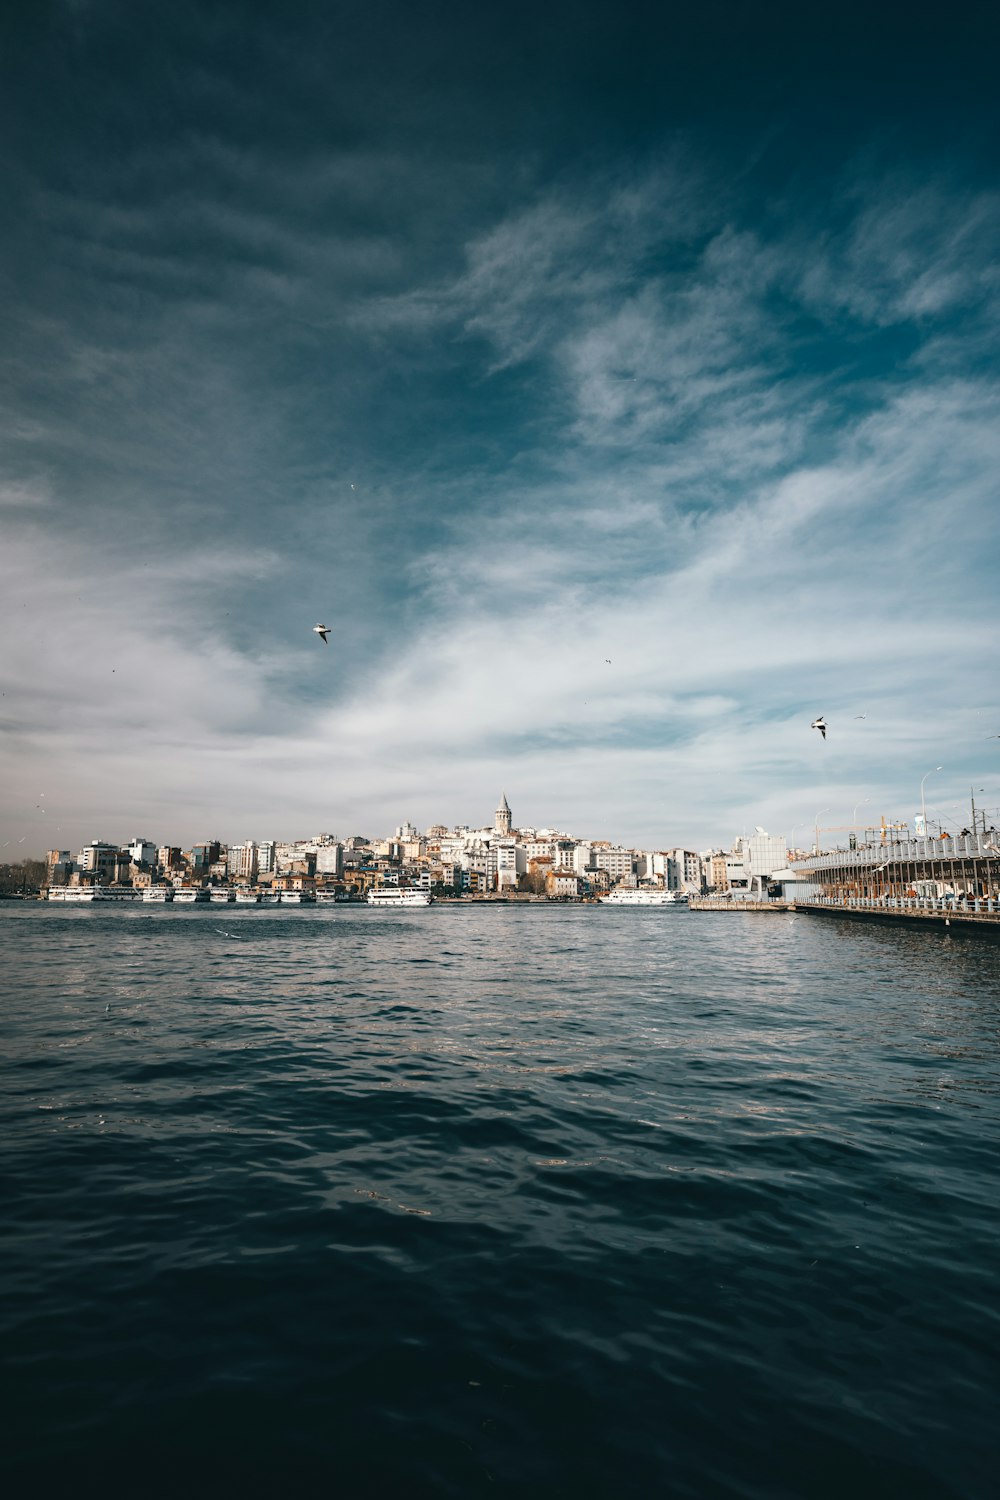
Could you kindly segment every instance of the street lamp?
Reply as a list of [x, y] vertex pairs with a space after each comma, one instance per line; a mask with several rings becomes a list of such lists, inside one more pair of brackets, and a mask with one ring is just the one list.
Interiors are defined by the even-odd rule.
[[855, 805], [852, 814], [852, 831], [856, 831], [856, 816], [858, 807], [866, 805], [870, 802], [871, 798], [865, 798], [860, 803]]
[[819, 830], [818, 819], [821, 814], [830, 810], [829, 806], [817, 810], [814, 819], [815, 833], [814, 854], [819, 855]]
[[943, 769], [943, 766], [939, 765], [926, 773], [921, 779], [920, 786], [922, 823], [924, 830], [924, 835], [926, 838], [926, 817], [924, 797], [924, 784], [928, 776]]

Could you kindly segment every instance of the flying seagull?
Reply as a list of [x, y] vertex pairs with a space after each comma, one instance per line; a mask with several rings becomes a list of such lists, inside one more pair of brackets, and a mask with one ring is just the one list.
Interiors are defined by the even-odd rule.
[[863, 720], [867, 718], [867, 713], [854, 716], [855, 720]]
[[813, 729], [817, 729], [820, 731], [823, 738], [825, 741], [827, 727], [825, 719], [821, 716], [812, 722], [810, 727]]
[[323, 624], [316, 624], [313, 628], [313, 632], [320, 636], [324, 643], [328, 643], [327, 638], [331, 628]]

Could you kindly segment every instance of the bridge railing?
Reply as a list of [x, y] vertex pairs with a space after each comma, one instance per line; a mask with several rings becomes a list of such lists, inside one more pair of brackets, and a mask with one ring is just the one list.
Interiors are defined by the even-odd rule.
[[866, 846], [855, 850], [830, 851], [795, 861], [796, 870], [820, 871], [831, 868], [868, 868], [897, 863], [948, 860], [966, 858], [1000, 858], [1000, 834], [992, 833], [950, 838], [927, 838]]
[[930, 913], [980, 913], [989, 914], [1000, 913], [1000, 900], [989, 898], [943, 897], [853, 897], [837, 898], [829, 896], [815, 896], [810, 898], [810, 904], [823, 905], [833, 907], [866, 910], [889, 910], [926, 911]]

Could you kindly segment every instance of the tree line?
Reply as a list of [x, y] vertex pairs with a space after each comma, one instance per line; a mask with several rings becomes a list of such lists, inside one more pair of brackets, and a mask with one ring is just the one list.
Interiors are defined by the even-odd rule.
[[29, 859], [13, 864], [0, 864], [0, 897], [24, 894], [37, 894], [42, 888], [45, 882], [47, 869], [45, 861]]

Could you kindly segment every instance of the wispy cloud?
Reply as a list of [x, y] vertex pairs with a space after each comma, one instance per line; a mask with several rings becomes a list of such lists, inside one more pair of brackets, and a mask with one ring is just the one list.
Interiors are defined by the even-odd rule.
[[[6, 819], [41, 819], [30, 797], [37, 770], [91, 821], [87, 836], [143, 829], [154, 837], [383, 828], [402, 817], [474, 820], [506, 784], [522, 818], [649, 843], [720, 841], [745, 824], [805, 821], [819, 802], [870, 795], [891, 811], [948, 742], [948, 765], [981, 769], [984, 661], [995, 651], [997, 385], [983, 358], [992, 338], [996, 195], [872, 170], [846, 175], [829, 194], [759, 202], [752, 182], [686, 142], [652, 170], [610, 162], [592, 173], [513, 179], [508, 209], [488, 216], [481, 174], [437, 158], [422, 175], [404, 148], [312, 151], [298, 164], [270, 145], [244, 149], [205, 133], [179, 144], [137, 148], [126, 165], [32, 199], [47, 227], [47, 264], [30, 275], [3, 351], [12, 394], [1, 417], [8, 455], [0, 502], [13, 521], [0, 606], [5, 638], [19, 641], [4, 668], [0, 719], [15, 768]], [[324, 655], [308, 627], [331, 614], [335, 642]], [[807, 727], [820, 710], [833, 725], [825, 747]]]

